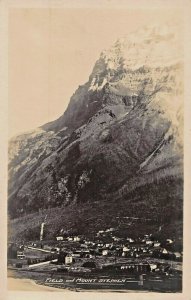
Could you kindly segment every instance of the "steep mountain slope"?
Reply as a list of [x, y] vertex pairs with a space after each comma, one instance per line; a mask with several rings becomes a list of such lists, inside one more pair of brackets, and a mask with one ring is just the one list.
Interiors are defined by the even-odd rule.
[[[182, 167], [183, 149], [182, 132], [183, 114], [182, 110], [183, 96], [183, 57], [179, 29], [176, 25], [165, 25], [160, 27], [154, 26], [145, 28], [119, 40], [108, 50], [101, 53], [100, 57], [95, 65], [87, 83], [79, 87], [72, 97], [66, 111], [58, 120], [44, 125], [38, 131], [20, 136], [10, 142], [9, 185], [9, 210], [10, 216], [13, 220], [13, 232], [23, 238], [29, 238], [27, 231], [27, 220], [33, 233], [39, 225], [45, 214], [48, 214], [48, 227], [47, 236], [52, 236], [62, 228], [66, 230], [77, 230], [81, 233], [91, 233], [100, 228], [111, 226], [120, 227], [120, 219], [127, 215], [136, 216], [140, 218], [145, 217], [151, 219], [150, 228], [157, 229], [154, 227], [167, 222], [170, 229], [172, 222], [182, 222], [182, 190], [183, 172]], [[38, 222], [33, 222], [34, 216]]]

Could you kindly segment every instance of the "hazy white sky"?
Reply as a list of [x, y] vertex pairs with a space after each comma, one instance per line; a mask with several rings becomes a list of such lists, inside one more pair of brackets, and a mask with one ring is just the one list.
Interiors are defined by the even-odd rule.
[[177, 11], [159, 10], [93, 9], [55, 9], [41, 8], [30, 9], [11, 9], [9, 16], [9, 136], [30, 130], [45, 123], [53, 120], [60, 116], [65, 110], [72, 94], [74, 93], [78, 86], [86, 82], [91, 72], [95, 62], [98, 58], [102, 50], [108, 48], [118, 38], [145, 25], [160, 22], [164, 22], [178, 17]]

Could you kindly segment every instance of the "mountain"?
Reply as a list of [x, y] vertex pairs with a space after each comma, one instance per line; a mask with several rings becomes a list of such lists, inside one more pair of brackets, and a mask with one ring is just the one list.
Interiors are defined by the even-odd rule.
[[[159, 226], [164, 227], [161, 234], [182, 237], [183, 178], [183, 52], [179, 27], [175, 24], [164, 24], [159, 26], [146, 27], [116, 41], [110, 49], [103, 51], [96, 62], [88, 81], [77, 89], [71, 98], [67, 109], [60, 118], [43, 126], [32, 132], [24, 134], [12, 139], [9, 146], [9, 197], [8, 202], [11, 231], [10, 235], [12, 239], [27, 239], [39, 237], [39, 225], [47, 214], [46, 235], [48, 239], [63, 230], [90, 235], [101, 229], [115, 227], [119, 234], [127, 233], [135, 235], [141, 232], [156, 231]], [[128, 216], [136, 218], [137, 222], [129, 223], [124, 221]]]

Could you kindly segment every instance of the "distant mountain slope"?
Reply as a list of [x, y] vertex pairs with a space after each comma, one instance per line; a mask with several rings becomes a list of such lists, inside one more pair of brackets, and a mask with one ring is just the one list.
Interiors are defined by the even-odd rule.
[[[43, 125], [38, 131], [22, 135], [10, 141], [9, 184], [9, 212], [11, 218], [19, 218], [20, 222], [26, 219], [26, 215], [33, 213], [43, 215], [42, 210], [48, 210], [50, 216], [52, 207], [60, 207], [57, 220], [50, 219], [50, 231], [52, 235], [62, 227], [73, 229], [77, 228], [84, 232], [90, 231], [92, 220], [96, 228], [102, 226], [119, 225], [114, 222], [117, 213], [119, 218], [128, 212], [132, 215], [146, 215], [151, 217], [159, 224], [163, 222], [181, 222], [182, 216], [183, 146], [182, 134], [183, 120], [183, 56], [180, 38], [177, 25], [147, 27], [124, 38], [117, 41], [109, 50], [102, 52], [94, 67], [87, 83], [79, 87], [72, 97], [65, 113], [56, 121]], [[26, 236], [26, 228], [20, 226], [19, 235]], [[98, 206], [103, 208], [102, 215], [98, 210]], [[99, 222], [94, 221], [98, 218]]]

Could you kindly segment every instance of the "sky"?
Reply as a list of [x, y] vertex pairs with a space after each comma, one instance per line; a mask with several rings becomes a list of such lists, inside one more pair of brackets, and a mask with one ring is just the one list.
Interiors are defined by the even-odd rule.
[[119, 38], [146, 25], [150, 25], [153, 23], [162, 23], [173, 19], [179, 17], [178, 11], [144, 9], [143, 10], [117, 9], [80, 8], [78, 9], [71, 8], [16, 8], [10, 9], [9, 16], [9, 50], [8, 54], [9, 60], [9, 78], [8, 82], [9, 90], [9, 138], [20, 133], [29, 131], [57, 118], [64, 113], [67, 106], [72, 95], [79, 86], [87, 82], [96, 61], [99, 57], [101, 51], [108, 48]]

